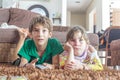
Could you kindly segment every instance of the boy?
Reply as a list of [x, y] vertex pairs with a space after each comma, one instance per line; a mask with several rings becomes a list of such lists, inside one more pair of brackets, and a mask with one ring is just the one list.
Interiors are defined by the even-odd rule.
[[[63, 50], [62, 46], [58, 40], [54, 38], [51, 38], [52, 34], [52, 26], [51, 22], [47, 17], [39, 16], [33, 19], [29, 28], [29, 32], [31, 37], [31, 39], [27, 39], [25, 42], [23, 41], [25, 40], [27, 32], [27, 31], [20, 29], [18, 29], [20, 36], [20, 40], [17, 46], [18, 52], [19, 50], [18, 54], [21, 58], [21, 61], [19, 66], [21, 67], [25, 66], [26, 67], [35, 67], [35, 64], [42, 64], [48, 68], [52, 69], [55, 68], [59, 68], [59, 54], [63, 52]], [[22, 47], [20, 50], [21, 45]], [[24, 42], [24, 44], [22, 43]]]

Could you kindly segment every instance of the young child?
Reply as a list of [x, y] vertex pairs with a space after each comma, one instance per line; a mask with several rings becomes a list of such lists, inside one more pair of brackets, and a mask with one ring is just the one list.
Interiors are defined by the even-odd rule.
[[[61, 55], [61, 56], [63, 60], [61, 60], [61, 66], [64, 66], [64, 69], [69, 69], [73, 70], [78, 69], [95, 70], [103, 70], [103, 67], [99, 58], [97, 54], [97, 52], [94, 47], [89, 44], [89, 39], [88, 41], [87, 35], [83, 27], [80, 26], [76, 26], [72, 28], [68, 33], [66, 38], [66, 42], [64, 46], [64, 50], [65, 50]], [[67, 57], [66, 61], [64, 62], [63, 63], [64, 59], [65, 61], [65, 57], [62, 56], [66, 56]]]
[[[18, 52], [19, 57], [21, 57], [21, 62], [19, 66], [21, 67], [25, 66], [26, 67], [35, 67], [35, 64], [41, 64], [47, 67], [48, 68], [52, 69], [54, 68], [58, 68], [59, 66], [59, 54], [63, 52], [63, 50], [62, 46], [58, 40], [54, 38], [51, 38], [52, 34], [52, 26], [51, 22], [47, 17], [39, 16], [33, 19], [29, 28], [29, 31], [31, 39], [24, 40], [28, 34], [27, 30], [19, 28], [18, 29], [20, 35], [20, 39], [17, 46], [16, 50], [16, 54]], [[25, 40], [25, 43], [24, 41]]]

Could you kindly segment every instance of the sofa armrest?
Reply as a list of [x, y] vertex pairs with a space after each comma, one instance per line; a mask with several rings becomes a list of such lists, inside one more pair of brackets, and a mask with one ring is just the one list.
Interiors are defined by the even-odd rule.
[[17, 30], [15, 29], [4, 29], [0, 28], [0, 43], [6, 43], [4, 42], [11, 43], [17, 43], [19, 39], [19, 34]]

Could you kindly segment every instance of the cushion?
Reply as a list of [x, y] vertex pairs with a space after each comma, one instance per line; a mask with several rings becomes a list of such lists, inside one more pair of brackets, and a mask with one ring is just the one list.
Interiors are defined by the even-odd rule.
[[[7, 28], [9, 29], [5, 28], [6, 29], [0, 28], [0, 42], [3, 43], [5, 42], [10, 43], [17, 43], [19, 39], [19, 33], [18, 33], [17, 29], [11, 29]], [[3, 35], [4, 35], [4, 36], [3, 37]]]
[[10, 20], [8, 24], [11, 25], [15, 25], [19, 27], [26, 28], [28, 28], [31, 20], [33, 17], [40, 15], [41, 14], [36, 13], [26, 10], [15, 8], [10, 8]]
[[5, 22], [7, 23], [9, 19], [9, 9], [6, 8], [6, 9], [1, 8], [0, 11], [0, 25]]
[[65, 32], [53, 31], [53, 36], [51, 37], [57, 38], [63, 45], [65, 43], [66, 39], [67, 32]]

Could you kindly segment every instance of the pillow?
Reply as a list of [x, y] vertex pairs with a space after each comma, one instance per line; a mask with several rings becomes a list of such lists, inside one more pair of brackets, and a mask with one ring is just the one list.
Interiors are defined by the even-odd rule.
[[36, 13], [26, 10], [15, 8], [10, 8], [10, 20], [8, 24], [11, 25], [15, 25], [19, 27], [26, 28], [28, 28], [30, 24], [30, 20], [31, 21], [33, 17], [40, 15], [41, 14]]
[[9, 9], [5, 9], [1, 8], [0, 11], [0, 25], [5, 22], [8, 23], [9, 17]]
[[51, 37], [57, 38], [63, 45], [65, 43], [66, 39], [67, 32], [65, 32], [53, 31], [53, 36]]

